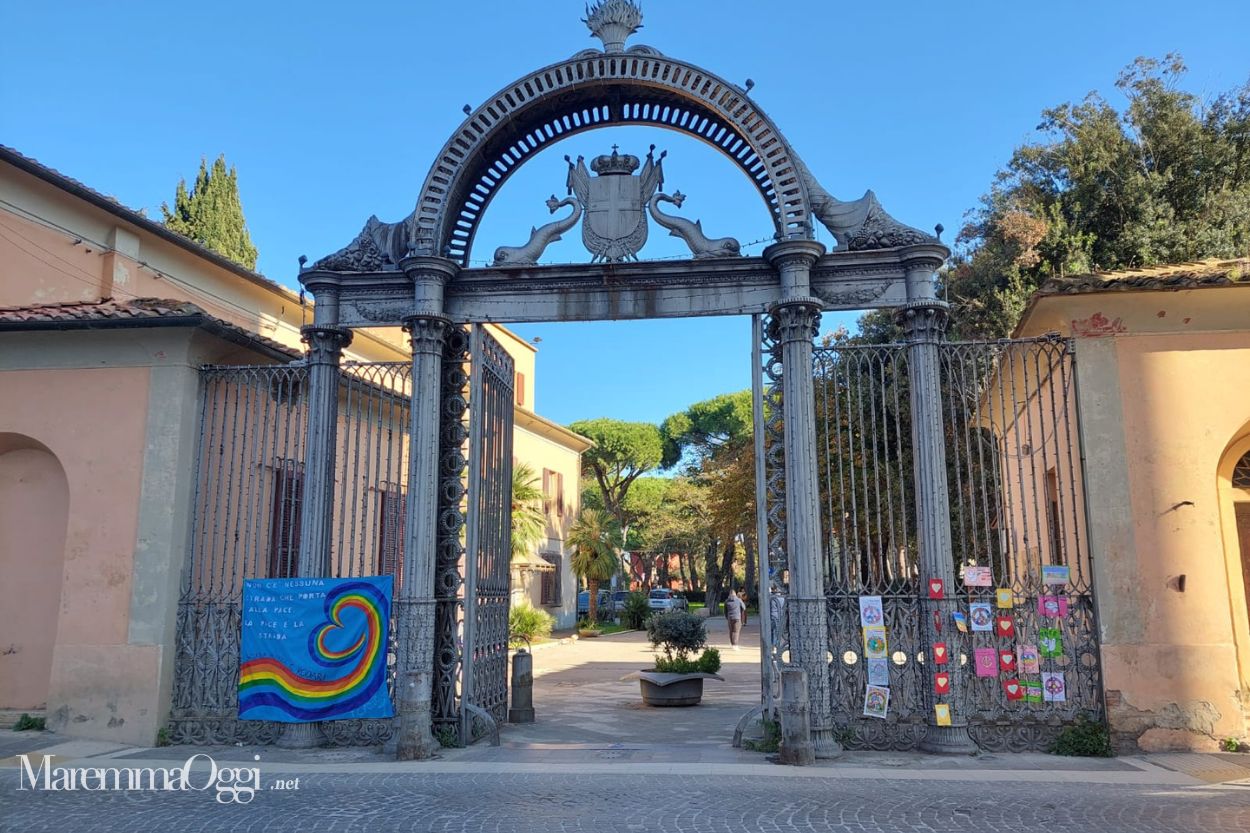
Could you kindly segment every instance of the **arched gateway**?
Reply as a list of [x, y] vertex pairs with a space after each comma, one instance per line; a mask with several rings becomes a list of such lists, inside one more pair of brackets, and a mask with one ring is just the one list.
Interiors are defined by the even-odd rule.
[[[1024, 603], [1039, 592], [1036, 535], [1030, 537], [1024, 487], [1002, 498], [1010, 454], [996, 444], [1012, 435], [990, 410], [1035, 388], [1057, 396], [1049, 374], [1071, 366], [1066, 344], [996, 346], [955, 356], [942, 341], [947, 306], [935, 295], [935, 273], [950, 254], [937, 238], [894, 221], [871, 194], [841, 202], [824, 190], [746, 88], [649, 47], [624, 45], [641, 24], [641, 10], [630, 0], [601, 0], [588, 8], [586, 24], [603, 45], [520, 77], [468, 114], [434, 159], [411, 215], [396, 224], [371, 218], [353, 242], [300, 272], [300, 282], [316, 296], [314, 324], [305, 329], [307, 418], [298, 549], [299, 575], [329, 575], [342, 352], [356, 326], [404, 326], [412, 338], [406, 514], [396, 613], [395, 724], [364, 735], [375, 739], [395, 734], [403, 758], [433, 754], [432, 725], [458, 725], [465, 740], [506, 710], [511, 366], [479, 324], [722, 315], [755, 316], [758, 540], [769, 542], [758, 595], [785, 594], [784, 618], [764, 617], [764, 707], [771, 707], [777, 667], [784, 659], [807, 674], [813, 740], [818, 755], [835, 756], [868, 686], [894, 680], [895, 729], [859, 728], [854, 742], [875, 747], [965, 751], [981, 746], [1019, 748], [1049, 736], [1034, 714], [1015, 728], [1003, 705], [1014, 693], [974, 684], [971, 653], [949, 614], [959, 610], [955, 563], [997, 563], [995, 579]], [[613, 125], [649, 125], [697, 136], [745, 172], [767, 206], [776, 241], [758, 257], [741, 255], [737, 240], [707, 237], [700, 226], [671, 212], [683, 196], [663, 192], [663, 154], [568, 159], [568, 199], [548, 201], [552, 213], [572, 208], [518, 245], [499, 248], [492, 267], [470, 268], [468, 259], [481, 218], [503, 182], [539, 150], [577, 133]], [[814, 346], [821, 311], [894, 307], [906, 343], [843, 356]], [[879, 658], [844, 609], [864, 598], [881, 606], [895, 653]], [[682, 239], [692, 251], [688, 260], [637, 260], [651, 220]], [[545, 246], [580, 223], [589, 263], [538, 265]], [[1092, 627], [1086, 626], [1076, 663], [1089, 669], [1083, 713], [1100, 713]], [[959, 656], [963, 645], [969, 677], [954, 668], [936, 688], [923, 658], [933, 649]], [[304, 723], [283, 734], [290, 743], [313, 743], [316, 730]], [[1022, 548], [1013, 550], [1006, 532], [1014, 517], [1026, 521]], [[813, 222], [825, 225], [837, 241], [831, 252], [813, 238]], [[958, 368], [975, 368], [976, 381], [954, 381]], [[1081, 538], [1074, 499], [1068, 532]], [[1024, 375], [1003, 371], [1020, 360]], [[973, 397], [954, 405], [953, 390]]]

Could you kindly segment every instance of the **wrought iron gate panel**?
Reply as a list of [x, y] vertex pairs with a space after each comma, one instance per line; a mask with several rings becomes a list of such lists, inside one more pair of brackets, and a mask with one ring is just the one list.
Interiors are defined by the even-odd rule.
[[[175, 743], [268, 743], [278, 738], [279, 724], [236, 719], [243, 579], [293, 576], [298, 562], [299, 514], [302, 495], [308, 412], [306, 366], [294, 364], [282, 366], [208, 367], [201, 370], [199, 446], [197, 450], [193, 523], [176, 616], [176, 652], [170, 724]], [[340, 374], [336, 475], [337, 485], [330, 556], [331, 574], [339, 577], [396, 574], [402, 550], [403, 495], [406, 485], [410, 366], [406, 363], [345, 363]], [[320, 724], [329, 743], [366, 744], [382, 742], [391, 734], [390, 720], [353, 720]], [[389, 650], [392, 686], [395, 645]]]
[[439, 493], [437, 555], [435, 574], [435, 608], [436, 624], [434, 654], [433, 724], [440, 737], [460, 731], [460, 683], [462, 671], [463, 575], [469, 432], [468, 415], [469, 369], [469, 330], [458, 326], [450, 328], [444, 349], [441, 385]]
[[[831, 692], [835, 720], [850, 748], [905, 749], [914, 747], [924, 734], [927, 712], [922, 690], [927, 678], [914, 659], [921, 640], [916, 537], [909, 410], [910, 400], [907, 348], [902, 345], [862, 346], [843, 345], [818, 348], [813, 353], [819, 477], [822, 501], [827, 612], [829, 625]], [[858, 596], [880, 595], [889, 639], [891, 693], [889, 722], [861, 718], [867, 676]]]
[[[1102, 685], [1074, 390], [1076, 370], [1070, 341], [1054, 338], [984, 343], [944, 343], [940, 348], [950, 514], [956, 575], [967, 565], [990, 566], [995, 581], [992, 588], [945, 588], [950, 608], [981, 600], [994, 605], [996, 588], [1011, 588], [1014, 606], [994, 613], [1011, 616], [1016, 638], [987, 633], [959, 634], [948, 621], [944, 633], [952, 656], [964, 669], [963, 695], [955, 706], [968, 718], [973, 739], [986, 750], [1044, 749], [1079, 716], [1104, 720]], [[925, 694], [933, 682], [919, 623], [922, 609], [913, 472], [908, 345], [817, 344], [813, 360], [830, 653], [831, 696], [841, 741], [850, 748], [913, 749], [924, 735], [928, 715]], [[1063, 656], [1041, 659], [1041, 672], [1064, 672], [1067, 701], [1039, 703], [1007, 699], [1002, 676], [975, 677], [973, 650], [1036, 644], [1041, 627], [1060, 630]], [[784, 476], [780, 390], [780, 356], [765, 335], [763, 352], [767, 407], [766, 496], [771, 569], [780, 577], [785, 571]], [[890, 706], [887, 720], [862, 717], [867, 672], [858, 601], [861, 595], [881, 595], [889, 648]], [[1041, 582], [1042, 565], [1068, 565], [1071, 582], [1051, 593]], [[1039, 616], [1039, 596], [1065, 595], [1068, 611], [1057, 619]], [[771, 654], [775, 663], [785, 660], [784, 621]], [[1039, 674], [1019, 674], [1018, 679], [1039, 680]]]
[[[498, 726], [506, 720], [508, 684], [508, 621], [510, 597], [511, 489], [515, 371], [513, 361], [504, 348], [479, 325], [472, 326], [470, 415], [469, 504], [465, 568], [466, 581], [465, 596], [469, 609], [466, 613], [464, 688], [467, 703], [491, 717]], [[468, 744], [487, 728], [478, 725], [473, 709], [465, 709], [462, 715], [463, 739]]]
[[[1085, 522], [1083, 484], [1075, 392], [1075, 364], [1070, 340], [1055, 337], [1024, 341], [948, 344], [942, 349], [942, 373], [948, 425], [947, 453], [952, 512], [952, 541], [957, 563], [990, 566], [996, 588], [1010, 588], [1015, 606], [998, 612], [1011, 616], [1017, 637], [1009, 641], [993, 633], [969, 633], [966, 650], [1023, 643], [1037, 645], [1040, 628], [1057, 629], [1061, 635], [1062, 655], [1040, 660], [1042, 672], [1063, 672], [1066, 685], [1066, 701], [1038, 703], [1008, 700], [999, 679], [968, 675], [964, 684], [964, 707], [973, 739], [986, 750], [1045, 749], [1063, 728], [1082, 715], [1095, 720], [1105, 719], [1091, 559]], [[1068, 566], [1070, 577], [1066, 587], [1044, 585], [1041, 580], [1042, 565]], [[1039, 599], [1057, 595], [1066, 598], [1067, 612], [1055, 618], [1040, 615]], [[993, 590], [969, 589], [976, 600], [994, 602]]]
[[788, 569], [785, 522], [785, 474], [784, 405], [781, 394], [783, 369], [780, 350], [771, 316], [763, 316], [759, 357], [762, 363], [760, 370], [763, 393], [763, 413], [757, 416], [764, 424], [764, 499], [767, 540], [761, 546], [761, 569], [767, 571], [767, 583], [770, 589], [768, 604], [771, 644], [760, 646], [769, 666], [768, 683], [771, 687], [771, 700], [780, 701], [780, 666], [788, 662], [789, 634], [786, 601], [788, 594]]

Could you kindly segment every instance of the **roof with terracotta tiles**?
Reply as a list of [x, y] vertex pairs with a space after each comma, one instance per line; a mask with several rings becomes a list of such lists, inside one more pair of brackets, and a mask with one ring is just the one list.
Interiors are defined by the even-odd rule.
[[1050, 295], [1124, 291], [1181, 290], [1211, 287], [1250, 286], [1250, 257], [1237, 258], [1211, 258], [1197, 261], [1115, 271], [1099, 272], [1050, 280], [1038, 290], [1037, 295]]
[[264, 276], [222, 255], [122, 204], [113, 196], [104, 194], [10, 147], [0, 144], [0, 162], [5, 162], [118, 217], [148, 232], [164, 239], [196, 255], [266, 288], [285, 294], [295, 294], [291, 290]]
[[0, 330], [43, 330], [109, 328], [131, 326], [199, 326], [236, 342], [241, 342], [290, 358], [300, 358], [302, 353], [271, 339], [211, 315], [193, 303], [174, 299], [138, 298], [126, 301], [108, 300], [96, 302], [64, 303], [15, 307], [0, 307]]

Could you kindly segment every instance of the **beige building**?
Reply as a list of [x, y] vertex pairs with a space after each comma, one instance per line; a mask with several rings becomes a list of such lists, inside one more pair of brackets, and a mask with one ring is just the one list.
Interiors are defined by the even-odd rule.
[[[196, 449], [201, 437], [201, 366], [288, 364], [301, 358], [300, 326], [312, 321], [311, 300], [203, 248], [105, 196], [8, 148], [0, 147], [0, 571], [0, 710], [33, 711], [47, 707], [50, 728], [81, 736], [150, 745], [169, 715], [175, 650], [175, 614], [196, 504]], [[490, 331], [515, 360], [517, 372], [514, 453], [544, 477], [550, 505], [548, 539], [513, 574], [521, 595], [529, 595], [567, 624], [575, 617], [574, 586], [562, 540], [576, 508], [581, 456], [589, 442], [535, 413], [535, 348], [505, 329], [491, 326]], [[405, 363], [410, 354], [402, 331], [360, 330], [344, 354], [347, 361]], [[256, 575], [282, 573], [283, 554], [258, 554]], [[255, 500], [240, 486], [238, 503], [276, 509], [281, 502], [257, 488]], [[388, 536], [379, 512], [377, 542], [381, 567]], [[405, 468], [398, 466], [395, 476], [401, 496]]]
[[[1123, 746], [1135, 741], [1142, 749], [1213, 748], [1222, 738], [1246, 739], [1250, 714], [1250, 632], [1247, 603], [1250, 598], [1250, 258], [1082, 276], [1050, 284], [1032, 299], [1015, 334], [1023, 338], [1054, 332], [1075, 338], [1077, 396], [1083, 447], [1087, 515], [1058, 514], [1056, 523], [1044, 525], [1036, 544], [1061, 562], [1062, 552], [1078, 550], [1075, 539], [1087, 536], [1092, 557], [1107, 711], [1111, 727]], [[1066, 478], [1070, 461], [1062, 460], [1020, 478], [1028, 502], [1047, 502], [1051, 477]], [[1059, 417], [1039, 409], [1032, 415], [1042, 435]]]

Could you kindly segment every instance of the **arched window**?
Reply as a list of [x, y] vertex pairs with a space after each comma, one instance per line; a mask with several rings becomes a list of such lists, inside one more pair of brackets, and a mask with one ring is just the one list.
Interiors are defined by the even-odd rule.
[[1231, 479], [1232, 485], [1235, 488], [1245, 489], [1250, 490], [1250, 451], [1247, 451], [1238, 461], [1234, 467]]

